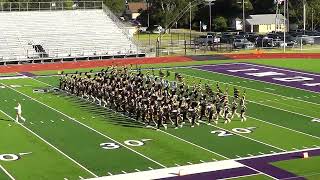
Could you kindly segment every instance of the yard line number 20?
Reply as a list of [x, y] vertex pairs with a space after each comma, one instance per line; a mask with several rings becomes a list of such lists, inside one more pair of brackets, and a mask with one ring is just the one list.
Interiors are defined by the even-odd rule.
[[220, 130], [211, 131], [212, 134], [217, 134], [218, 137], [222, 137], [233, 136], [234, 134], [232, 132], [240, 134], [248, 134], [252, 133], [255, 128], [256, 130], [256, 127], [249, 127], [245, 128], [234, 128], [230, 131]]

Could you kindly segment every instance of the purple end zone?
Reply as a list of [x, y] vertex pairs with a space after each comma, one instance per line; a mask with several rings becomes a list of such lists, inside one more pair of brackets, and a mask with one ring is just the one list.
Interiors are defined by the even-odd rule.
[[220, 179], [231, 178], [235, 177], [251, 175], [258, 174], [258, 172], [246, 167], [239, 167], [241, 168], [237, 168], [222, 170], [202, 173], [189, 175], [172, 177], [168, 178], [164, 178], [162, 179], [169, 180], [209, 180]]
[[[306, 179], [302, 177], [298, 177], [294, 174], [281, 169], [270, 164], [270, 163], [280, 161], [290, 160], [302, 158], [303, 150], [299, 152], [289, 153], [276, 155], [254, 158], [237, 161], [248, 166], [252, 168], [262, 172], [278, 179], [283, 179], [287, 178], [290, 179], [298, 180]], [[308, 152], [310, 157], [315, 156], [320, 156], [320, 149], [316, 149], [307, 151]]]
[[22, 72], [19, 74], [21, 74], [28, 77], [32, 77], [37, 76], [35, 74], [28, 72]]
[[271, 67], [260, 65], [245, 63], [229, 63], [231, 64], [210, 65], [200, 66], [195, 68], [208, 71], [216, 72], [229, 75], [241, 77], [249, 79], [272, 83], [300, 89], [320, 93], [320, 74], [309, 73], [279, 68]]

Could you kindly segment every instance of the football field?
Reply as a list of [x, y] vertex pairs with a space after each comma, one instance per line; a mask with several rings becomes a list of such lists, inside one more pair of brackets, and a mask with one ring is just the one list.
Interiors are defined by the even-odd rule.
[[[169, 71], [171, 76], [165, 77], [171, 81], [175, 80], [174, 73], [180, 73], [184, 78], [184, 82], [191, 86], [195, 84], [207, 84], [214, 88], [218, 82], [222, 89], [228, 89], [229, 95], [233, 96], [233, 87], [237, 87], [241, 92], [246, 91], [247, 103], [247, 122], [241, 122], [240, 118], [236, 118], [229, 124], [224, 124], [222, 119], [218, 125], [202, 121], [198, 127], [192, 128], [187, 125], [182, 128], [176, 129], [170, 127], [166, 130], [156, 131], [122, 114], [60, 91], [51, 90], [59, 85], [58, 71], [44, 71], [10, 74], [5, 74], [0, 77], [0, 180], [14, 179], [21, 180], [45, 179], [62, 180], [85, 179], [105, 176], [139, 174], [157, 172], [165, 168], [181, 168], [185, 169], [189, 166], [195, 167], [205, 165], [214, 167], [215, 163], [224, 162], [231, 164], [218, 171], [230, 171], [227, 176], [216, 176], [222, 179], [252, 180], [257, 179], [294, 179], [299, 176], [309, 179], [320, 179], [320, 138], [320, 60], [253, 60], [247, 61], [221, 60], [166, 64], [144, 65], [144, 73], [151, 72], [151, 67], [155, 67], [154, 74], [159, 75], [159, 68], [163, 67], [162, 71]], [[26, 123], [20, 124], [14, 123], [16, 110], [14, 108], [19, 101], [22, 106], [22, 114], [27, 119]], [[166, 176], [160, 175], [156, 178], [183, 178], [171, 173]], [[301, 159], [302, 152], [309, 152], [310, 159]], [[78, 69], [78, 71], [88, 71], [91, 69]], [[104, 67], [93, 69], [98, 72]], [[74, 72], [77, 70], [69, 70], [65, 72]], [[203, 177], [210, 176], [204, 173]]]

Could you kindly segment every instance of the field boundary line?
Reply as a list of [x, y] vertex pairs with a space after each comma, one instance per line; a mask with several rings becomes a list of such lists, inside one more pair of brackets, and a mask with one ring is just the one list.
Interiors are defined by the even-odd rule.
[[258, 172], [256, 172], [256, 173], [248, 175], [239, 176], [227, 178], [217, 179], [218, 180], [233, 180], [231, 179], [246, 177], [255, 176], [263, 174], [264, 173]]
[[3, 172], [12, 180], [16, 180], [15, 179], [5, 168], [1, 165], [0, 164], [0, 169], [4, 171]]
[[[209, 152], [216, 155], [226, 159], [230, 159], [226, 157], [213, 151], [212, 151], [201, 146], [193, 143], [189, 141], [182, 138], [181, 138], [169, 133], [162, 130], [159, 131], [161, 132], [177, 139], [179, 139], [179, 140], [192, 145], [201, 149]], [[136, 121], [136, 120], [130, 117], [124, 115], [111, 109], [108, 110], [112, 111], [117, 114], [120, 114], [121, 116], [125, 116], [125, 117], [133, 120]], [[46, 83], [36, 79], [33, 79], [39, 82], [47, 85], [52, 87], [52, 85]], [[153, 127], [152, 127], [152, 129], [157, 129]], [[141, 123], [140, 121], [139, 123]]]
[[[309, 133], [306, 133], [296, 130], [286, 127], [276, 124], [263, 120], [256, 118], [255, 118], [251, 116], [246, 116], [259, 121], [262, 122], [275, 126], [282, 128], [298, 133], [308, 136], [315, 138], [320, 139], [320, 137], [308, 134]], [[295, 114], [311, 118], [315, 118], [316, 117], [307, 116], [309, 115], [304, 115], [299, 113], [293, 112], [279, 108], [263, 104], [255, 102], [256, 101], [249, 101], [248, 99], [249, 102], [259, 104], [263, 106], [265, 106], [276, 109], [289, 112]], [[186, 76], [189, 76], [205, 80], [214, 81], [209, 79], [188, 75]], [[221, 81], [217, 81], [215, 82], [219, 82]], [[224, 84], [228, 84], [230, 83], [226, 83]]]
[[267, 143], [265, 143], [261, 141], [257, 140], [253, 138], [248, 137], [235, 132], [233, 132], [231, 131], [218, 126], [213, 125], [200, 120], [198, 121], [209, 126], [211, 126], [219, 129], [222, 130], [226, 131], [230, 133], [235, 134], [241, 137], [248, 139], [252, 141], [257, 142], [264, 145], [280, 150], [285, 152], [287, 151], [283, 149], [272, 145]]
[[74, 118], [73, 118], [62, 112], [48, 105], [21, 92], [2, 83], [0, 83], [7, 87], [16, 92], [27, 97], [32, 100], [37, 102], [48, 108], [57, 112], [63, 115], [69, 119], [91, 130], [102, 136], [111, 140], [117, 143], [122, 146], [146, 159], [147, 159], [152, 162], [164, 168], [166, 168], [166, 166], [154, 160], [131, 148], [118, 141], [117, 141], [110, 137], [83, 123], [79, 121]]
[[[19, 123], [19, 125], [25, 129], [38, 138], [54, 149], [76, 164], [83, 169], [88, 172], [92, 175], [96, 177], [100, 177], [98, 176], [79, 163], [75, 160], [70, 157], [64, 153], [56, 147], [37, 134], [22, 124]], [[2, 110], [0, 108], [0, 112], [2, 113], [14, 121], [14, 118], [9, 115]]]
[[[270, 92], [268, 92], [261, 90], [256, 89], [248, 87], [246, 87], [239, 85], [227, 83], [227, 82], [216, 81], [214, 82], [220, 82], [224, 84], [240, 87], [247, 89], [248, 89], [265, 93], [281, 97], [289, 99], [291, 99], [299, 101], [316, 105], [320, 105], [319, 103], [318, 103], [307, 101], [300, 99], [295, 98], [282, 95]], [[209, 73], [214, 73], [226, 76], [229, 76], [237, 78], [249, 80], [254, 81], [256, 81], [269, 84], [281, 86], [281, 85], [269, 83], [270, 82], [265, 82], [260, 80], [256, 80], [242, 77], [240, 77], [233, 75], [225, 74], [213, 71], [211, 71], [200, 69], [194, 68], [194, 66], [190, 66], [192, 69], [202, 71]], [[215, 81], [213, 80], [199, 77], [196, 78], [205, 79], [211, 81]], [[181, 73], [183, 74], [192, 77], [196, 77], [185, 73]], [[319, 94], [315, 92], [311, 91], [310, 92], [317, 94]], [[285, 86], [285, 87], [290, 88], [292, 87]], [[301, 90], [300, 88], [299, 90]]]

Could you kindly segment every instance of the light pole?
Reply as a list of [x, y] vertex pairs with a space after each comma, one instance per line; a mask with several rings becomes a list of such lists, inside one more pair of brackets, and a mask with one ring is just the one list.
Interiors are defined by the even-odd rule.
[[246, 4], [245, 0], [242, 0], [242, 2], [237, 2], [238, 4], [242, 4], [242, 17], [243, 15], [242, 20], [242, 28], [243, 32], [246, 32], [246, 26], [245, 28], [246, 24], [245, 19], [246, 21], [245, 16], [245, 2]]
[[209, 27], [210, 25], [209, 29], [211, 33], [212, 31], [212, 4], [214, 3], [211, 3], [217, 1], [215, 0], [204, 0], [209, 3]]

